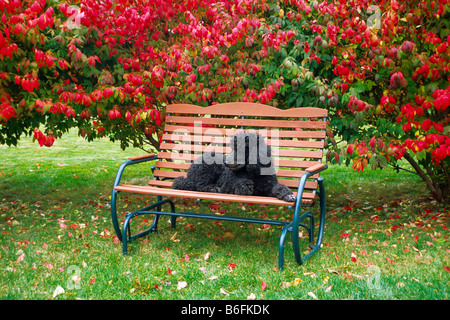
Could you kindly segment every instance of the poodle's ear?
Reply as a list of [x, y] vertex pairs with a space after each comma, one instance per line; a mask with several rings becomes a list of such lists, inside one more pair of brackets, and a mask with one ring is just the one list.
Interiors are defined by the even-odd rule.
[[259, 163], [265, 166], [270, 165], [271, 159], [271, 147], [266, 144], [265, 140], [262, 136], [258, 135], [257, 138], [258, 144], [257, 142], [258, 151], [257, 149], [258, 155], [258, 163]]
[[256, 135], [253, 139], [254, 143], [250, 147], [250, 163], [247, 167], [247, 171], [252, 174], [259, 175], [270, 175], [275, 174], [275, 170], [272, 159], [271, 154], [271, 149], [265, 142], [264, 138], [260, 135]]

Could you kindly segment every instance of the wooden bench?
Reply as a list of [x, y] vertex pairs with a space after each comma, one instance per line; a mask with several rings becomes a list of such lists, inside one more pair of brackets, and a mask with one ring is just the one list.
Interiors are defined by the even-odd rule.
[[[114, 183], [111, 200], [111, 213], [115, 231], [123, 246], [123, 254], [127, 254], [127, 243], [136, 238], [157, 230], [158, 219], [162, 215], [171, 215], [172, 227], [176, 226], [176, 217], [187, 217], [255, 223], [276, 225], [282, 227], [279, 243], [279, 268], [283, 269], [284, 257], [284, 245], [287, 233], [291, 233], [294, 255], [297, 262], [301, 264], [320, 249], [325, 222], [325, 194], [323, 180], [319, 173], [328, 167], [322, 162], [327, 114], [327, 110], [318, 108], [295, 108], [284, 110], [256, 103], [226, 103], [206, 107], [184, 104], [167, 105], [166, 110], [165, 126], [159, 153], [130, 158], [120, 166]], [[279, 182], [291, 188], [296, 195], [296, 202], [286, 202], [273, 197], [247, 196], [177, 190], [171, 188], [173, 179], [181, 175], [185, 175], [192, 161], [203, 153], [212, 151], [228, 153], [229, 149], [226, 145], [230, 136], [242, 130], [253, 130], [261, 134], [272, 149]], [[273, 220], [206, 213], [176, 212], [173, 197], [195, 199], [285, 206], [294, 211], [292, 221]], [[127, 214], [121, 226], [117, 216], [117, 201], [119, 192], [137, 193], [156, 196], [154, 204]], [[128, 166], [148, 161], [154, 161], [152, 168], [153, 176], [148, 185], [138, 185], [120, 184], [123, 171]], [[132, 235], [129, 221], [134, 217], [149, 214], [155, 216], [153, 223], [148, 230]], [[308, 230], [310, 252], [302, 257], [300, 250], [299, 230], [300, 226]], [[318, 200], [320, 206], [318, 235], [315, 239], [315, 215], [310, 211], [301, 214], [302, 208], [311, 206]], [[168, 210], [162, 211], [164, 205], [168, 205]], [[302, 222], [308, 218], [309, 225]]]

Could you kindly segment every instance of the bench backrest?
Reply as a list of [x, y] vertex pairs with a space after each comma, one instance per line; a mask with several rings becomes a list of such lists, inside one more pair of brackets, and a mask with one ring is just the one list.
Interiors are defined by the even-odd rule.
[[[192, 161], [203, 153], [213, 151], [227, 153], [231, 150], [226, 146], [230, 137], [238, 131], [253, 130], [265, 137], [266, 143], [271, 146], [279, 181], [294, 190], [298, 187], [299, 179], [305, 171], [304, 169], [322, 161], [326, 126], [327, 110], [309, 107], [284, 110], [261, 104], [240, 102], [219, 104], [207, 107], [185, 104], [167, 105], [166, 110], [166, 123], [158, 156], [160, 160], [156, 162], [156, 169], [153, 175], [160, 180], [150, 181], [151, 186], [170, 187], [174, 178], [181, 175], [185, 175]], [[314, 175], [307, 183], [305, 193], [310, 193], [306, 198], [314, 198], [318, 175]]]

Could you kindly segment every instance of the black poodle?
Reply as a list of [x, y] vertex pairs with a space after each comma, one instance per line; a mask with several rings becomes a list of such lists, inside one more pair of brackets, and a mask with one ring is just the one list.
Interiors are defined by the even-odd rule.
[[296, 199], [292, 191], [285, 185], [278, 183], [271, 153], [271, 148], [265, 143], [264, 138], [254, 132], [241, 132], [231, 137], [229, 145], [233, 151], [227, 156], [222, 154], [213, 152], [203, 154], [203, 156], [196, 158], [187, 171], [187, 177], [178, 177], [173, 181], [172, 189], [245, 195], [267, 196], [274, 197], [291, 203]]

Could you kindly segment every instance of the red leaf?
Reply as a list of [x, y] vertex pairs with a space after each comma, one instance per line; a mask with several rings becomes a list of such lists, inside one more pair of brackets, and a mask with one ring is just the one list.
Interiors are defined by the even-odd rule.
[[16, 261], [16, 263], [19, 263], [24, 260], [25, 256], [24, 252], [22, 255], [20, 255]]
[[267, 284], [263, 281], [261, 281], [262, 286], [261, 289], [262, 290], [264, 290], [267, 286]]
[[450, 267], [448, 266], [443, 266], [443, 269], [448, 272], [450, 272]]
[[348, 149], [347, 147], [347, 151], [351, 156], [352, 152], [353, 154], [354, 148], [353, 144], [349, 144]]
[[391, 258], [387, 258], [386, 257], [387, 261], [391, 264], [396, 262], [390, 259]]

